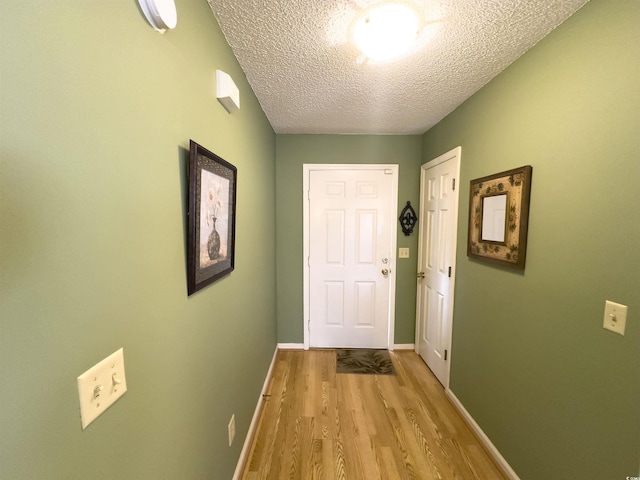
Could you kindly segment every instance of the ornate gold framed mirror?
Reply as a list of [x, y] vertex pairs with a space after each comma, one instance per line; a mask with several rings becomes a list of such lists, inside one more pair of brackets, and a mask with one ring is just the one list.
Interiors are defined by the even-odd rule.
[[530, 193], [532, 166], [524, 166], [514, 169], [470, 181], [469, 229], [467, 253], [469, 257], [500, 264], [519, 269], [525, 269]]

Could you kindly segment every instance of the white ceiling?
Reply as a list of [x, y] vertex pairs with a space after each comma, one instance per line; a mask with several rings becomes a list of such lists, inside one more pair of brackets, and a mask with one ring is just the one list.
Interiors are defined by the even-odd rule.
[[363, 56], [349, 40], [349, 28], [361, 10], [382, 2], [378, 0], [208, 0], [223, 32], [276, 133], [379, 134], [421, 134], [437, 123], [587, 2], [587, 0], [404, 0], [424, 15], [425, 25], [414, 48], [403, 57], [388, 63], [374, 63]]

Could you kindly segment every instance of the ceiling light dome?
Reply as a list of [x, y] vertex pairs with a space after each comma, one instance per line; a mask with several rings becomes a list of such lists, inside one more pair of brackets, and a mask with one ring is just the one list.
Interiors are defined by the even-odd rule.
[[353, 40], [357, 47], [369, 58], [376, 61], [386, 61], [400, 56], [408, 50], [418, 36], [420, 25], [417, 13], [412, 9], [405, 5], [389, 3], [370, 9], [356, 20], [353, 30]]

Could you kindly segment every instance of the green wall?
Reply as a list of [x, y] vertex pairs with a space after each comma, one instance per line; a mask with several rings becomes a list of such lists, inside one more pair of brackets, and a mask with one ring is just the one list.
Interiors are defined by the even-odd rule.
[[[34, 1], [0, 0], [0, 379], [0, 479], [231, 479], [276, 344], [275, 299], [275, 136], [205, 1], [177, 0], [178, 27], [160, 36], [147, 24], [135, 1]], [[186, 290], [186, 170], [190, 137], [238, 167], [236, 270], [229, 276], [188, 298]], [[81, 431], [76, 376], [120, 347], [124, 347], [129, 392], [85, 430]], [[242, 109], [230, 116], [215, 99], [215, 69], [229, 72], [240, 89]], [[237, 437], [231, 449], [227, 443], [227, 422], [236, 413]]]
[[[638, 474], [639, 457], [640, 263], [640, 217], [637, 210], [640, 203], [640, 3], [636, 0], [593, 0], [424, 136], [423, 157], [425, 161], [456, 146], [462, 145], [461, 185], [469, 185], [469, 180], [527, 164], [533, 167], [531, 203], [526, 270], [518, 272], [469, 260], [466, 255], [467, 213], [460, 215], [452, 356], [451, 389], [523, 480], [582, 478], [586, 480], [621, 479]], [[602, 330], [604, 304], [606, 299], [629, 305], [625, 337]], [[462, 190], [463, 206], [468, 195]]]
[[[398, 216], [408, 200], [414, 205], [419, 205], [419, 170], [421, 150], [421, 136], [303, 135], [276, 135], [276, 197], [277, 225], [276, 233], [277, 257], [277, 303], [278, 341], [282, 343], [303, 343], [303, 337], [303, 211], [302, 204], [303, 164], [325, 163], [330, 164], [399, 164], [399, 181]], [[397, 259], [395, 326], [395, 344], [414, 343], [416, 289], [415, 276], [417, 261], [417, 233], [407, 237], [402, 232], [398, 224], [397, 248], [410, 247], [410, 259]]]

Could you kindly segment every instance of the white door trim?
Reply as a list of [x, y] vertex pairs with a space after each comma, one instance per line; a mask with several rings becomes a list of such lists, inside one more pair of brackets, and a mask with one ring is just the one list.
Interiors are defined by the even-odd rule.
[[[314, 170], [391, 170], [392, 178], [391, 211], [398, 213], [398, 189], [399, 165], [395, 164], [303, 164], [303, 317], [304, 349], [308, 350], [310, 345], [309, 324], [310, 317], [309, 280], [309, 265], [308, 261], [310, 249], [309, 196], [309, 184], [310, 172]], [[393, 222], [391, 228], [391, 244], [389, 282], [390, 287], [389, 302], [389, 310], [387, 340], [387, 349], [393, 349], [394, 342], [396, 273], [397, 251], [397, 222]]]
[[[459, 215], [460, 210], [459, 206], [461, 186], [460, 185], [460, 172], [461, 146], [457, 147], [422, 165], [420, 178], [421, 192], [420, 190], [419, 238], [423, 238], [422, 228], [424, 223], [422, 220], [422, 206], [424, 202], [424, 192], [422, 187], [425, 171], [447, 161], [454, 159], [456, 160], [455, 167], [456, 191], [457, 191], [454, 216], [455, 220], [452, 231], [454, 252], [452, 259], [451, 289], [449, 315], [448, 319], [450, 323], [449, 336], [447, 340], [448, 350], [448, 360], [445, 366], [446, 372], [444, 386], [445, 390], [449, 389], [450, 371], [452, 352], [453, 312], [455, 303], [454, 299], [455, 291], [455, 281], [457, 274], [456, 264], [457, 242], [457, 234]], [[417, 281], [417, 293], [415, 337], [415, 352], [419, 354], [421, 315], [419, 304], [420, 300], [420, 287]], [[422, 265], [423, 246], [419, 244], [418, 249], [418, 265]]]

